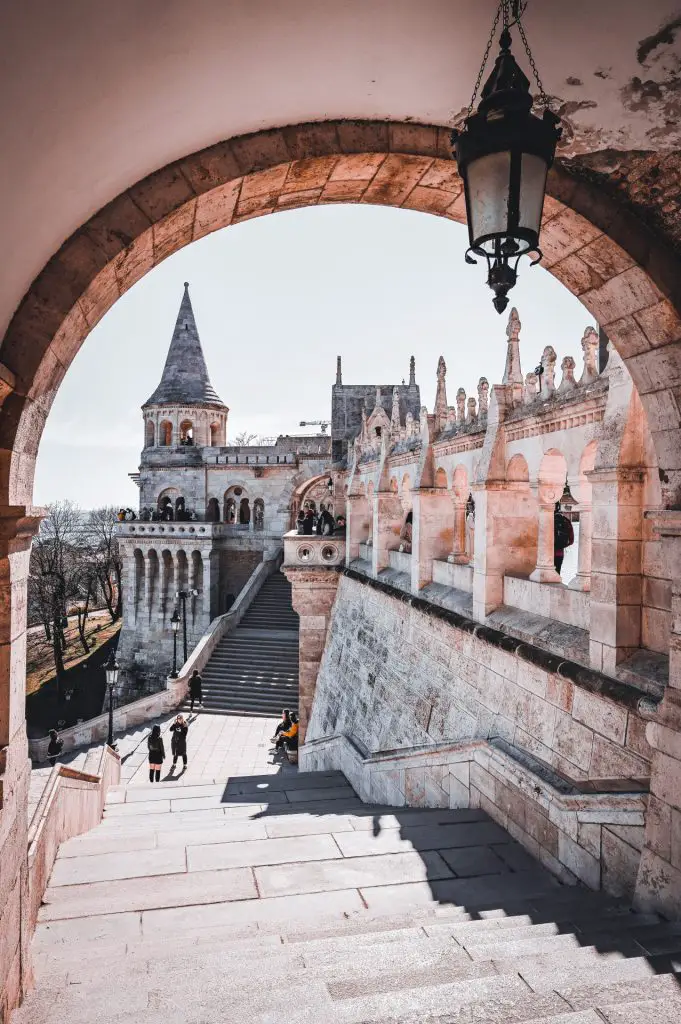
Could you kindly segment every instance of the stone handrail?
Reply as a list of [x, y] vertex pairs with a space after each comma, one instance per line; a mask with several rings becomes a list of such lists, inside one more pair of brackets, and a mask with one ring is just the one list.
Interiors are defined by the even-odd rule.
[[[207, 631], [201, 638], [176, 678], [167, 677], [166, 688], [114, 709], [114, 734], [119, 733], [131, 727], [159, 717], [171, 711], [183, 702], [186, 697], [189, 677], [195, 669], [202, 670], [221, 639], [236, 627], [267, 578], [280, 568], [282, 553], [280, 548], [275, 557], [259, 563], [240, 592], [230, 611], [212, 621]], [[103, 742], [108, 733], [108, 711], [96, 717], [77, 724], [60, 732], [64, 753], [82, 747]], [[33, 761], [46, 761], [49, 737], [29, 740], [29, 754]]]
[[[642, 842], [648, 794], [632, 782], [627, 792], [604, 781], [598, 790], [592, 784], [566, 780], [534, 756], [499, 739], [475, 739], [462, 743], [447, 742], [369, 753], [344, 733], [305, 741], [299, 752], [299, 764], [302, 771], [341, 770], [363, 802], [386, 806], [472, 808], [482, 808], [561, 879], [573, 885], [576, 878], [592, 889], [603, 889], [616, 895], [632, 895]], [[640, 846], [631, 848], [631, 862], [624, 872], [612, 850], [609, 826], [627, 826], [629, 835], [636, 837]], [[602, 850], [600, 860], [595, 851]]]
[[29, 827], [28, 848], [29, 924], [31, 931], [35, 928], [40, 905], [61, 843], [95, 827], [101, 820], [108, 789], [120, 781], [120, 758], [111, 748], [105, 746], [88, 754], [84, 771], [77, 771], [63, 765], [55, 765], [35, 810]]

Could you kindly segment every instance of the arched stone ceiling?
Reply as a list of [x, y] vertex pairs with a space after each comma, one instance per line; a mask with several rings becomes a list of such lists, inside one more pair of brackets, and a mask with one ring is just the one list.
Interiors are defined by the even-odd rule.
[[[0, 334], [41, 267], [76, 229], [120, 193], [159, 168], [223, 139], [275, 126], [343, 117], [448, 124], [467, 107], [497, 0], [195, 0], [58, 0], [24, 0], [3, 4], [0, 19], [0, 185], [0, 221], [7, 255], [0, 278]], [[618, 160], [618, 176], [627, 178], [629, 163], [616, 154], [667, 152], [679, 146], [679, 9], [675, 0], [530, 0], [524, 22], [547, 88], [566, 121], [564, 156], [597, 154], [591, 173], [607, 179], [608, 161]], [[639, 164], [639, 194], [647, 203], [657, 194], [661, 225], [670, 220], [668, 186], [646, 178], [657, 173], [657, 161], [652, 168]]]

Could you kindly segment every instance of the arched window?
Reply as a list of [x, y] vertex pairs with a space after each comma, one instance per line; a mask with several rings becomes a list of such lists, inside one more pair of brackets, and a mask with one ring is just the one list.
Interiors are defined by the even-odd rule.
[[152, 419], [148, 419], [146, 422], [145, 433], [145, 446], [150, 447], [154, 446], [155, 440], [155, 430], [154, 423]]
[[225, 523], [233, 525], [236, 521], [236, 502], [234, 498], [226, 496], [224, 504], [224, 519]]
[[190, 420], [183, 420], [180, 424], [180, 445], [187, 446], [191, 446], [194, 444], [193, 425]]
[[219, 446], [220, 442], [220, 424], [217, 422], [215, 422], [210, 425], [210, 442], [213, 447]]
[[251, 515], [250, 504], [248, 498], [245, 497], [241, 499], [239, 507], [239, 523], [242, 525], [246, 525], [250, 523]]
[[259, 498], [254, 501], [253, 508], [253, 514], [254, 530], [264, 530], [264, 503], [263, 499]]
[[211, 522], [219, 522], [220, 516], [219, 501], [215, 498], [211, 498], [208, 502], [206, 510], [206, 521]]
[[159, 426], [159, 443], [163, 446], [172, 446], [172, 422], [165, 420]]
[[175, 519], [179, 521], [184, 521], [186, 518], [186, 514], [185, 501], [184, 497], [181, 496], [176, 499], [175, 504]]

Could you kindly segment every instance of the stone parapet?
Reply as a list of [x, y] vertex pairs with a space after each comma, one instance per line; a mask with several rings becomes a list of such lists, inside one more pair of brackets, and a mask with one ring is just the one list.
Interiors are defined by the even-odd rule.
[[311, 567], [334, 568], [345, 564], [346, 552], [346, 540], [345, 535], [320, 536], [316, 535], [302, 535], [295, 531], [290, 531], [284, 535], [284, 557], [283, 564], [284, 570], [290, 567], [302, 568]]
[[570, 783], [533, 757], [500, 740], [432, 744], [370, 754], [342, 733], [306, 742], [300, 753], [300, 768], [306, 771], [341, 770], [364, 802], [397, 807], [448, 808], [482, 808], [543, 864], [568, 885], [579, 881], [594, 890], [602, 889], [614, 895], [628, 897], [633, 893], [642, 842], [647, 793], [610, 790]]

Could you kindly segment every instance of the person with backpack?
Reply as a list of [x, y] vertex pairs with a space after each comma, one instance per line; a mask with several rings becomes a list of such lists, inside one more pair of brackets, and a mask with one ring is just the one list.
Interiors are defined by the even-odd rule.
[[62, 753], [64, 742], [59, 738], [57, 730], [51, 729], [49, 732], [50, 741], [47, 750], [49, 762], [53, 768], [56, 763], [58, 758]]
[[153, 783], [154, 781], [160, 782], [161, 767], [165, 757], [165, 752], [160, 725], [157, 724], [152, 727], [151, 733], [147, 740], [149, 755], [149, 781]]
[[194, 709], [194, 703], [197, 702], [201, 708], [203, 708], [202, 689], [202, 678], [198, 670], [194, 670], [189, 682], [190, 714]]
[[559, 501], [555, 503], [554, 520], [554, 563], [556, 571], [560, 574], [563, 562], [565, 549], [574, 543], [574, 530], [571, 522], [564, 514], [561, 510]]

